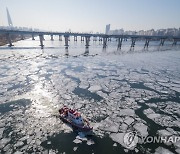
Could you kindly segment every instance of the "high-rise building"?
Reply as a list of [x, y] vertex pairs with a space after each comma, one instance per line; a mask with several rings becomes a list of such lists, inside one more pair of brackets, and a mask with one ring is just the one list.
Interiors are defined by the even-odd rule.
[[9, 14], [8, 8], [6, 8], [7, 14], [8, 25], [11, 27], [12, 25], [13, 27], [12, 19], [11, 21], [10, 12]]
[[106, 24], [105, 34], [108, 34], [110, 30], [110, 24], [108, 24], [107, 26]]

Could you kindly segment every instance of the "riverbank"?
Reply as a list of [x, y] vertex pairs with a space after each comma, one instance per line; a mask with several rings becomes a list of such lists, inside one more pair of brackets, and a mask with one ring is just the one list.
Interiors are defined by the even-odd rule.
[[[12, 42], [16, 42], [22, 40], [22, 39], [26, 39], [29, 37], [25, 36], [22, 38], [21, 35], [11, 35], [11, 40]], [[0, 34], [0, 46], [4, 46], [4, 45], [8, 44], [8, 42], [7, 38], [5, 34]]]

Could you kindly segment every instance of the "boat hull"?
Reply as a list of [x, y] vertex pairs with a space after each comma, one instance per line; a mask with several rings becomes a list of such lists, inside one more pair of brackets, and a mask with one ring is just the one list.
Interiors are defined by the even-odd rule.
[[93, 128], [87, 125], [85, 125], [81, 126], [74, 123], [67, 118], [68, 117], [62, 116], [60, 114], [60, 119], [64, 122], [70, 124], [74, 129], [78, 129], [80, 131], [92, 131]]

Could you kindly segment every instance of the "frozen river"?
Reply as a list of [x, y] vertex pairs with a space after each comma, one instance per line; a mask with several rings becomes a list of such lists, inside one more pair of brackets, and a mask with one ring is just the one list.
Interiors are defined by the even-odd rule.
[[[39, 46], [39, 41], [25, 40], [14, 43], [15, 46], [11, 49], [6, 47], [0, 47], [0, 153], [41, 153], [79, 153], [83, 154], [100, 153], [106, 154], [133, 153], [154, 153], [158, 154], [173, 153], [180, 153], [180, 51], [180, 46], [172, 47], [167, 41], [164, 47], [159, 48], [159, 42], [150, 42], [150, 49], [143, 51], [144, 41], [138, 41], [134, 50], [130, 50], [130, 41], [123, 42], [122, 50], [117, 52], [117, 41], [108, 42], [108, 46], [106, 50], [102, 50], [102, 44], [98, 42], [91, 42], [89, 50], [85, 49], [85, 43], [70, 41], [70, 46], [69, 50], [64, 50], [64, 42], [57, 41], [56, 37], [54, 42], [47, 37], [45, 42], [45, 49], [41, 50]], [[87, 117], [94, 128], [92, 136], [86, 136], [82, 133], [73, 132], [70, 127], [62, 123], [58, 116], [58, 109], [64, 105], [77, 109]], [[131, 132], [136, 134], [126, 142], [124, 135]], [[164, 138], [162, 142], [154, 141], [149, 140], [156, 137]], [[169, 140], [169, 138], [178, 140]], [[138, 138], [138, 142], [134, 139]]]

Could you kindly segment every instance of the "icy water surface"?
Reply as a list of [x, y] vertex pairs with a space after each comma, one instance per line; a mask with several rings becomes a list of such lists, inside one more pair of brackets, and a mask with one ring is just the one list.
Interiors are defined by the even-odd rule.
[[[176, 142], [146, 143], [139, 142], [134, 146], [130, 148], [123, 141], [124, 135], [128, 132], [136, 132], [139, 139], [150, 136], [179, 137], [180, 133], [180, 50], [179, 45], [173, 48], [167, 41], [166, 46], [159, 48], [157, 42], [151, 42], [149, 50], [143, 50], [143, 46], [144, 42], [138, 41], [134, 50], [129, 50], [130, 42], [123, 42], [123, 46], [121, 51], [116, 50], [117, 41], [109, 42], [107, 50], [102, 50], [102, 44], [98, 42], [92, 42], [89, 50], [85, 49], [85, 43], [70, 41], [70, 50], [64, 50], [64, 42], [54, 41], [50, 41], [47, 37], [45, 43], [46, 48], [42, 50], [38, 47], [39, 41], [26, 40], [15, 43], [12, 49], [5, 47], [0, 47], [0, 153], [66, 153], [79, 153], [83, 154], [94, 153], [114, 154], [125, 153], [180, 153], [180, 140]], [[90, 120], [91, 124], [94, 128], [92, 136], [86, 136], [81, 132], [73, 132], [71, 128], [65, 124], [61, 122], [58, 116], [58, 109], [64, 105], [77, 109]]]

